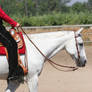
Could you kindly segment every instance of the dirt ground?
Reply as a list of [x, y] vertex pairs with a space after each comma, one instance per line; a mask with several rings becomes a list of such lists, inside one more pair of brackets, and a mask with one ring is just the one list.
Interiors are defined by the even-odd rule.
[[[79, 69], [75, 71], [67, 72], [59, 71], [54, 68], [47, 62], [44, 64], [44, 66], [43, 70], [39, 78], [39, 86], [38, 88], [39, 92], [92, 92], [92, 48], [91, 46], [87, 46], [85, 47], [88, 61], [86, 67], [82, 68]], [[52, 58], [52, 60], [53, 60], [58, 63], [61, 64], [67, 65], [71, 65], [74, 66], [75, 64], [74, 62], [68, 54], [63, 50], [64, 51], [59, 52], [57, 55]], [[28, 88], [27, 88], [26, 84], [22, 84], [17, 90], [16, 92], [28, 92]], [[4, 92], [4, 91], [6, 87], [6, 81], [0, 80], [0, 92]]]

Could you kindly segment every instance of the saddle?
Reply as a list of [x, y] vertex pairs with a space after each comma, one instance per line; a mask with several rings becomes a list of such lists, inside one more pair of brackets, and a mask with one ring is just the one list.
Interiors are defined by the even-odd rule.
[[[27, 66], [26, 68], [22, 63], [21, 59], [20, 58], [20, 54], [25, 54], [25, 46], [22, 34], [22, 32], [16, 32], [16, 30], [12, 28], [12, 29], [9, 30], [9, 32], [15, 40], [17, 42], [18, 50], [18, 64], [22, 67], [24, 71], [24, 75], [26, 75], [28, 72]], [[0, 52], [1, 50], [0, 54], [2, 55], [6, 55], [6, 56], [8, 60], [8, 54], [7, 49], [2, 45], [4, 44], [0, 43]]]

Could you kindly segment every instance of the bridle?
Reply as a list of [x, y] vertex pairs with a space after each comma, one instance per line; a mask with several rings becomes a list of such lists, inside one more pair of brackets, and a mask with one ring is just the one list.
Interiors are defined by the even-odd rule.
[[76, 35], [76, 33], [74, 32], [76, 45], [77, 52], [78, 58], [78, 63], [80, 59], [80, 52], [78, 46], [77, 36], [78, 37], [81, 35]]
[[[24, 34], [25, 34], [28, 39], [35, 47], [45, 59], [46, 60], [55, 68], [60, 71], [64, 71], [65, 72], [70, 71], [74, 71], [78, 69], [78, 67], [67, 66], [65, 65], [58, 64], [53, 61], [44, 55], [40, 50], [33, 42], [26, 33], [21, 26], [17, 28], [19, 30], [18, 28], [20, 28]], [[80, 58], [80, 52], [79, 52], [77, 39], [76, 39], [78, 36], [77, 37], [75, 33], [75, 38], [77, 51], [78, 55], [78, 62]], [[63, 70], [59, 68], [56, 67], [56, 66], [65, 68], [69, 68], [69, 70]]]

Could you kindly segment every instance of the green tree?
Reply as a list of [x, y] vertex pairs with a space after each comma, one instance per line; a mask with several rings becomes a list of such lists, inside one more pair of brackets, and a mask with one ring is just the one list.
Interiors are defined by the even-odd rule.
[[88, 3], [91, 7], [92, 5], [92, 0], [88, 0]]
[[92, 13], [92, 0], [88, 0], [88, 7], [89, 11], [91, 11]]
[[85, 3], [80, 3], [78, 2], [73, 5], [72, 6], [72, 11], [79, 13], [79, 12], [83, 12], [87, 11], [87, 4]]

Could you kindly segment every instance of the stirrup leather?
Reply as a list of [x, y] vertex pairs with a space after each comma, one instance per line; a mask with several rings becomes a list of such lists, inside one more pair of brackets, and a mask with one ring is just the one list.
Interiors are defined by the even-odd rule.
[[24, 66], [20, 58], [20, 55], [18, 53], [18, 63], [22, 68], [24, 72], [24, 76], [25, 75], [29, 72], [28, 71], [27, 67]]

